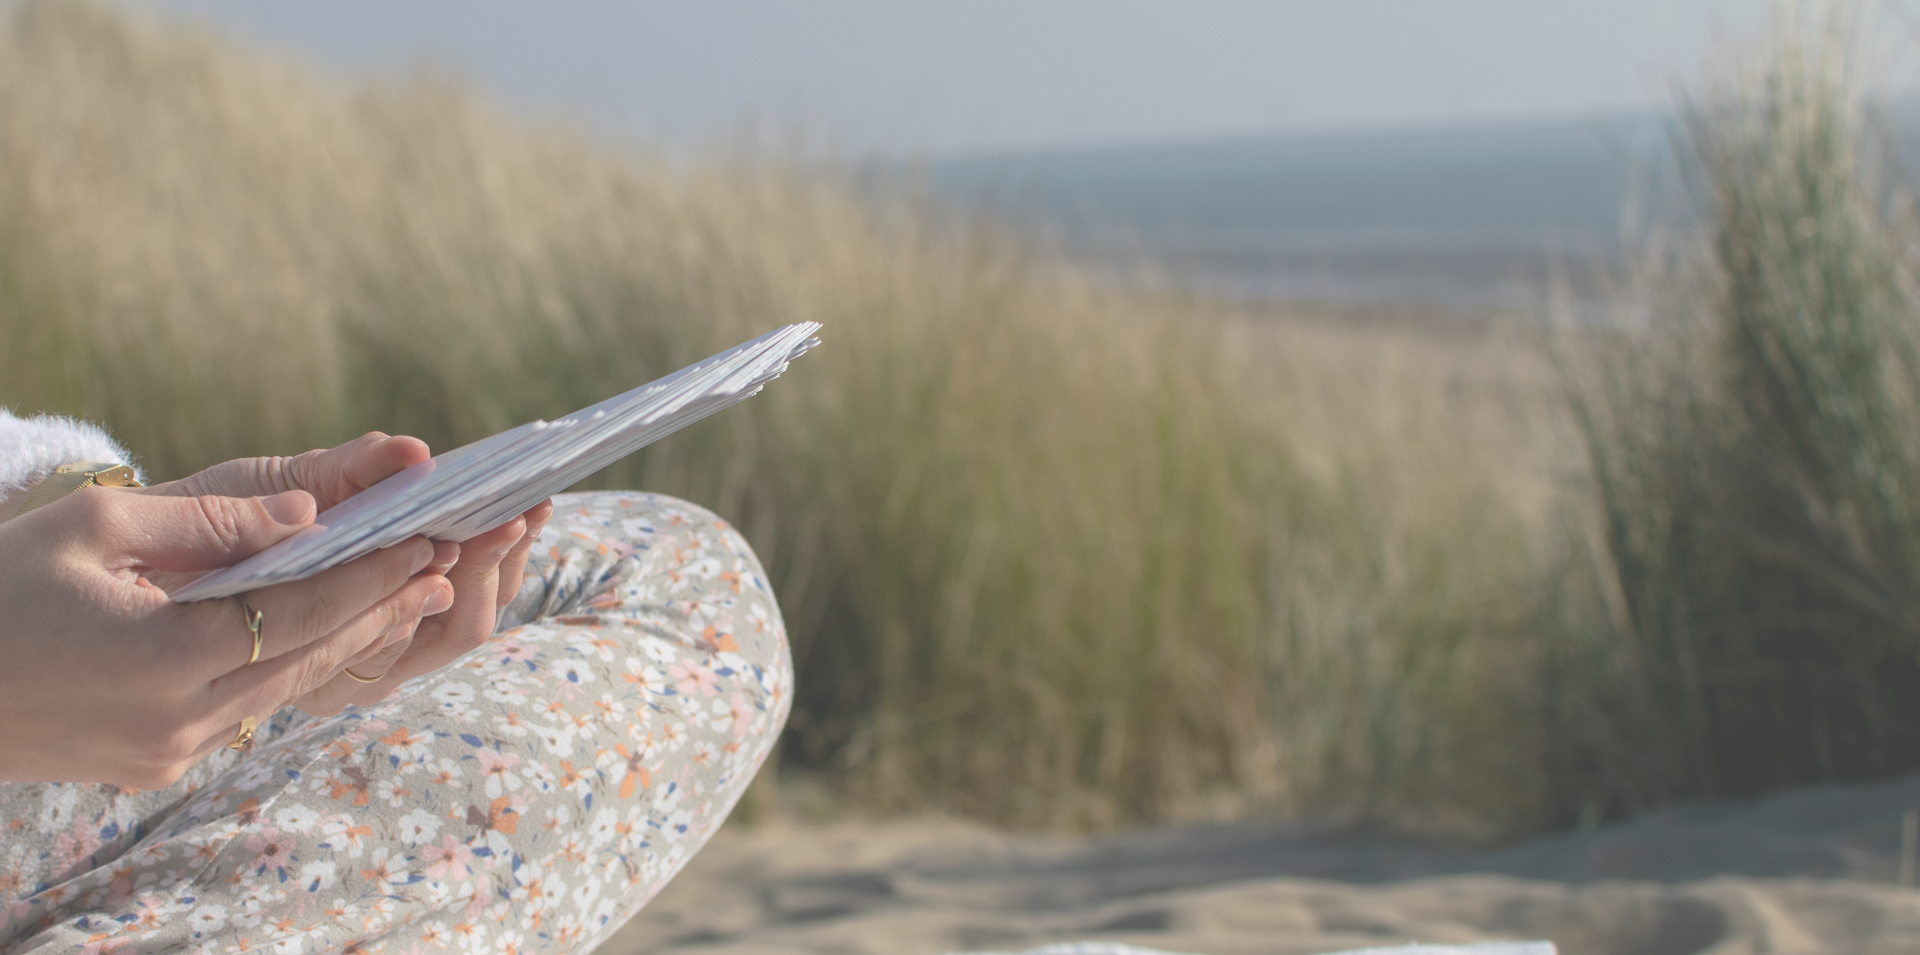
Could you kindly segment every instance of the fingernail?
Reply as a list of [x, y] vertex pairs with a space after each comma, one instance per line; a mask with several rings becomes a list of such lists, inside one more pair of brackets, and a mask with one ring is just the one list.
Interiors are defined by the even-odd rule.
[[261, 502], [268, 515], [276, 522], [282, 525], [299, 525], [307, 523], [314, 504], [312, 497], [305, 492], [298, 490], [285, 492], [262, 498]]
[[435, 555], [437, 548], [433, 542], [424, 540], [417, 546], [410, 574], [417, 574], [431, 563]]
[[435, 541], [432, 561], [429, 566], [439, 573], [443, 574], [457, 563], [461, 553], [461, 547], [459, 543], [450, 541]]
[[453, 595], [450, 587], [438, 589], [427, 599], [422, 609], [422, 616], [432, 616], [446, 611], [453, 605]]

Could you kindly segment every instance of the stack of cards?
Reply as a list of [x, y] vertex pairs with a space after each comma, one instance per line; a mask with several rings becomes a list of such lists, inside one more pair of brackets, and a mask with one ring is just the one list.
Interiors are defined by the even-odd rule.
[[670, 433], [752, 395], [818, 342], [812, 335], [822, 326], [808, 322], [787, 326], [623, 394], [554, 421], [535, 421], [456, 449], [404, 470], [320, 514], [312, 527], [244, 561], [201, 578], [170, 595], [177, 602], [224, 597], [275, 584], [302, 579], [416, 535], [462, 542], [500, 525], [544, 499]]

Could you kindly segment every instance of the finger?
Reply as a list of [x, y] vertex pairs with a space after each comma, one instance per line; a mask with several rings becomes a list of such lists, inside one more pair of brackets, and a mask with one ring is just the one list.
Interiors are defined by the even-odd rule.
[[[209, 691], [218, 704], [207, 709], [215, 715], [214, 728], [234, 724], [244, 715], [273, 712], [290, 702], [302, 699], [336, 678], [345, 662], [380, 642], [386, 633], [413, 625], [438, 593], [451, 597], [451, 585], [445, 577], [422, 575], [406, 581], [404, 586], [323, 638], [291, 651], [236, 670], [213, 680]], [[218, 738], [218, 732], [210, 730], [209, 740]]]
[[528, 525], [521, 539], [502, 561], [498, 575], [498, 595], [495, 609], [504, 608], [518, 596], [522, 585], [526, 566], [531, 552], [553, 511], [552, 502], [547, 500], [521, 515]]
[[525, 533], [520, 518], [464, 542], [461, 560], [448, 576], [454, 587], [455, 600], [450, 610], [423, 622], [414, 634], [408, 653], [395, 663], [382, 682], [389, 688], [413, 677], [446, 666], [490, 637], [498, 614], [493, 597], [498, 592], [498, 572], [501, 561]]
[[364, 706], [375, 705], [382, 701], [409, 677], [396, 668], [409, 652], [418, 627], [432, 616], [426, 611], [441, 612], [446, 608], [429, 603], [423, 610], [423, 617], [411, 625], [389, 634], [383, 646], [368, 659], [343, 668], [342, 673], [299, 703], [302, 709], [319, 716], [337, 712], [338, 701]]
[[[394, 665], [409, 649], [420, 620], [416, 620], [405, 626], [396, 628], [385, 636], [381, 645], [344, 666], [340, 677], [324, 686], [322, 690], [339, 690], [357, 703], [382, 698], [390, 687], [381, 687]], [[446, 607], [429, 603], [423, 610], [423, 617], [444, 611]]]
[[[436, 549], [430, 541], [417, 537], [364, 556], [307, 579], [263, 588], [243, 595], [245, 603], [261, 614], [261, 648], [258, 662], [266, 662], [298, 650], [341, 629], [399, 591], [434, 559]], [[195, 625], [202, 642], [192, 651], [205, 660], [208, 680], [229, 672], [248, 661], [248, 656], [227, 650], [239, 639], [252, 640], [236, 601], [221, 599], [184, 605], [183, 610], [196, 615]]]
[[60, 502], [65, 513], [91, 526], [95, 540], [106, 542], [101, 564], [111, 570], [182, 572], [204, 571], [230, 566], [300, 532], [313, 522], [317, 507], [312, 496], [302, 490], [262, 497], [235, 498], [206, 495], [195, 497], [142, 496], [113, 489], [83, 489]]
[[209, 494], [241, 497], [303, 489], [313, 494], [323, 510], [431, 456], [426, 444], [415, 438], [371, 432], [332, 449], [318, 449], [290, 457], [257, 457], [224, 462], [182, 480], [152, 487], [148, 493], [176, 496]]
[[[417, 617], [388, 631], [379, 647], [371, 647], [341, 669], [337, 677], [317, 690], [313, 696], [322, 706], [338, 698], [359, 705], [371, 705], [379, 702], [410, 675], [395, 670], [395, 665], [407, 655], [422, 621], [449, 610], [455, 600], [453, 587], [449, 587], [429, 597]], [[325, 712], [303, 704], [302, 708], [321, 716]]]
[[431, 458], [431, 452], [424, 442], [409, 436], [388, 436], [379, 432], [371, 432], [354, 441], [336, 448], [299, 456], [289, 463], [296, 485], [327, 497], [336, 503], [354, 495], [407, 468]]

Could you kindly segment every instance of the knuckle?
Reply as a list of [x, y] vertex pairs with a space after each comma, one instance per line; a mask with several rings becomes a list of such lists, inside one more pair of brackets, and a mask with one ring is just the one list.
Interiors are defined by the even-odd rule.
[[416, 594], [395, 595], [397, 596], [383, 602], [381, 628], [383, 633], [391, 634], [403, 629], [410, 635], [412, 628], [420, 619], [425, 600], [423, 596]]
[[331, 680], [337, 667], [337, 661], [334, 654], [321, 647], [306, 653], [295, 669], [297, 682], [296, 686], [303, 694], [319, 688]]
[[292, 623], [295, 628], [296, 642], [303, 645], [324, 634], [340, 619], [341, 601], [331, 588], [318, 587], [310, 589]]
[[313, 489], [313, 470], [327, 452], [323, 449], [313, 449], [289, 458], [275, 458], [275, 488], [280, 491], [299, 489]]
[[203, 740], [186, 726], [159, 720], [146, 720], [140, 722], [140, 727], [129, 734], [126, 743], [132, 763], [148, 768], [174, 764], [191, 758]]
[[203, 736], [184, 727], [179, 727], [167, 735], [154, 755], [159, 761], [170, 765], [191, 760], [204, 741]]
[[243, 540], [237, 514], [230, 503], [231, 499], [208, 495], [194, 497], [197, 514], [211, 540], [222, 546], [230, 548], [238, 546]]
[[410, 626], [397, 635], [387, 644], [369, 667], [367, 673], [377, 669], [382, 674], [395, 665], [411, 646], [414, 636], [414, 628]]
[[260, 494], [279, 493], [300, 487], [293, 474], [293, 464], [299, 459], [279, 456], [269, 456], [256, 459], [257, 465], [257, 482], [254, 486], [260, 489]]

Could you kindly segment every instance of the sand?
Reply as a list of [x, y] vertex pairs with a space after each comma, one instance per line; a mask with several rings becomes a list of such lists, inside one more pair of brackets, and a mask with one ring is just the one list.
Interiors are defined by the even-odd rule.
[[1087, 838], [1008, 833], [960, 821], [932, 820], [728, 827], [642, 913], [601, 949], [601, 953], [861, 953], [919, 955], [962, 950], [1017, 951], [1056, 942], [1091, 939], [1206, 955], [1289, 955], [1398, 944], [1545, 939], [1567, 955], [1661, 955], [1765, 953], [1920, 953], [1920, 891], [1898, 885], [1902, 817], [1920, 805], [1919, 775], [1881, 784], [1798, 790], [1753, 802], [1694, 805], [1591, 831], [1561, 834], [1492, 853], [1449, 851], [1402, 839], [1275, 822], [1181, 827]]

